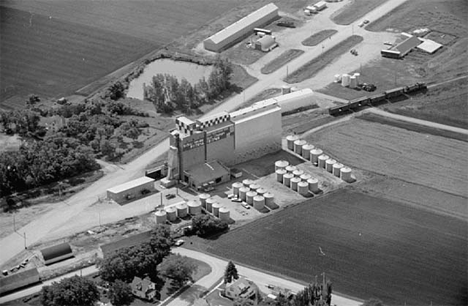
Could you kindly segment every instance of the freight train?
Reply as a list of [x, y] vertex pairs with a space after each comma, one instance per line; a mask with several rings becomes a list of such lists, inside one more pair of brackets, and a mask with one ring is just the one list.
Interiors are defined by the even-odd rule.
[[394, 98], [404, 94], [406, 94], [425, 89], [427, 89], [427, 85], [424, 83], [415, 83], [415, 84], [402, 87], [395, 88], [376, 95], [370, 96], [366, 96], [355, 99], [348, 102], [348, 104], [329, 108], [329, 115], [339, 115], [351, 111], [357, 110], [362, 107], [367, 106], [372, 106], [378, 104], [379, 102]]

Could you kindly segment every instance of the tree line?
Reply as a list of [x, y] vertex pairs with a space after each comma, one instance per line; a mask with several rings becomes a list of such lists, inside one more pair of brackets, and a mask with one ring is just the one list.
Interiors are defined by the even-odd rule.
[[217, 57], [207, 81], [204, 76], [197, 84], [193, 85], [184, 78], [180, 81], [174, 76], [167, 74], [158, 74], [152, 78], [151, 83], [144, 87], [144, 98], [152, 102], [159, 113], [170, 113], [176, 110], [188, 113], [204, 104], [209, 103], [218, 97], [231, 87], [230, 79], [233, 72], [232, 63], [228, 60]]

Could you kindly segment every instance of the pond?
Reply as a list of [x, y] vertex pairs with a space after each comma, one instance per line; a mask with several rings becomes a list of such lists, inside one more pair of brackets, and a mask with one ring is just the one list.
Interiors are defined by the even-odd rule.
[[148, 64], [141, 75], [130, 82], [127, 94], [127, 97], [143, 100], [143, 85], [150, 83], [153, 77], [157, 74], [169, 74], [175, 76], [180, 80], [185, 77], [193, 86], [204, 76], [207, 80], [212, 70], [212, 66], [208, 65], [206, 66], [184, 61], [174, 61], [170, 59], [160, 59]]

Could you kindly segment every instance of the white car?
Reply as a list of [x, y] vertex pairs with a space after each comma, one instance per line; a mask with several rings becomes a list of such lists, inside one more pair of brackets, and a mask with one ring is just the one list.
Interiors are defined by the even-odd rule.
[[185, 241], [181, 239], [180, 239], [176, 241], [174, 245], [177, 246], [181, 246]]

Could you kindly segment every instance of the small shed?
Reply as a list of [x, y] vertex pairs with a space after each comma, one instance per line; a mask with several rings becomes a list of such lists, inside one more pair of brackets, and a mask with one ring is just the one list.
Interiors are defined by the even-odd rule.
[[72, 250], [69, 244], [67, 243], [63, 243], [48, 248], [42, 249], [41, 252], [45, 262], [45, 265], [50, 265], [55, 263], [61, 261], [74, 257]]
[[275, 41], [275, 37], [271, 35], [264, 35], [264, 36], [256, 40], [254, 44], [255, 49], [260, 50], [264, 52], [268, 52], [278, 46], [277, 42]]
[[149, 177], [144, 176], [137, 179], [114, 187], [107, 190], [107, 197], [115, 201], [119, 204], [127, 202], [140, 197], [144, 194], [152, 192], [155, 190], [154, 184], [155, 180]]

